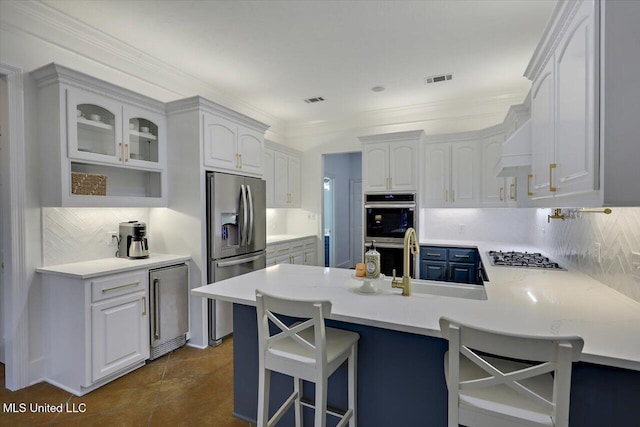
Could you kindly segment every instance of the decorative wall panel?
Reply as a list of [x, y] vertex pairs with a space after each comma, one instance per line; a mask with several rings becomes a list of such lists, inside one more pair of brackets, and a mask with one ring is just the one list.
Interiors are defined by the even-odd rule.
[[[43, 266], [46, 266], [114, 257], [117, 246], [108, 246], [108, 234], [113, 231], [118, 232], [120, 222], [136, 220], [149, 224], [149, 208], [42, 208], [43, 246]], [[149, 227], [148, 232], [150, 252], [153, 252], [152, 228]]]
[[[571, 212], [566, 220], [553, 220], [547, 223], [547, 215], [551, 213], [551, 209], [537, 209], [536, 226], [532, 236], [533, 244], [557, 259], [579, 270], [640, 303], [640, 280], [633, 277], [633, 268], [631, 260], [632, 252], [640, 252], [640, 208], [612, 208], [612, 213], [608, 215], [600, 213], [583, 213], [563, 209], [564, 213]], [[596, 243], [600, 243], [600, 263], [595, 249]]]

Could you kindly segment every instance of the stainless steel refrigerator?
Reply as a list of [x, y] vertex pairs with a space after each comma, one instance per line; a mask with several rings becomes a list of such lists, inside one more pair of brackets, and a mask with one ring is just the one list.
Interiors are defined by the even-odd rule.
[[[213, 283], [266, 267], [266, 188], [265, 181], [260, 179], [216, 172], [209, 172], [206, 177], [207, 183], [207, 204], [208, 282]], [[233, 333], [232, 304], [210, 299], [209, 304], [209, 345], [219, 345], [223, 337]]]

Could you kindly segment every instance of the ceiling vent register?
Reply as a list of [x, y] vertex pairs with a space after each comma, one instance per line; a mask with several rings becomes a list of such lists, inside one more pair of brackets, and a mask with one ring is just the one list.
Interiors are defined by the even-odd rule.
[[325, 101], [323, 97], [313, 97], [315, 98], [310, 98], [303, 100], [307, 103], [313, 103]]
[[448, 74], [434, 75], [426, 77], [425, 78], [425, 84], [430, 84], [435, 83], [452, 80], [453, 73]]

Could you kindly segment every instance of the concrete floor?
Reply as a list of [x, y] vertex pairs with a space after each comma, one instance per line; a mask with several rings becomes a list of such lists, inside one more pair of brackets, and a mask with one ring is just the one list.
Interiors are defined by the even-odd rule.
[[[41, 383], [13, 392], [5, 388], [5, 365], [0, 366], [0, 426], [39, 426], [43, 425], [66, 426], [120, 426], [124, 427], [181, 426], [247, 427], [251, 425], [233, 417], [233, 338], [224, 340], [220, 346], [202, 350], [184, 347], [146, 364], [146, 365], [80, 398], [47, 383]], [[57, 405], [63, 404], [70, 408], [80, 408], [83, 402], [86, 406], [85, 413], [31, 413], [28, 409], [29, 403]], [[27, 403], [27, 411], [23, 413], [6, 413], [3, 409], [6, 403]]]

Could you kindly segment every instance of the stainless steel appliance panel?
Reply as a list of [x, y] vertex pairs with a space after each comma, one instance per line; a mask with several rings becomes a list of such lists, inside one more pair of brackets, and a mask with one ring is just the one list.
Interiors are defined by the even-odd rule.
[[246, 231], [248, 223], [248, 206], [244, 183], [245, 178], [241, 176], [219, 173], [211, 173], [207, 175], [208, 181], [208, 203], [207, 210], [208, 220], [209, 258], [217, 259], [240, 255], [246, 253]]
[[[219, 260], [210, 260], [209, 269], [209, 282], [217, 282], [261, 269], [266, 267], [266, 251], [259, 251], [259, 252], [247, 255]], [[231, 303], [214, 300], [209, 300], [209, 345], [220, 345], [221, 339], [233, 332], [233, 316]]]
[[364, 239], [367, 243], [373, 240], [377, 242], [395, 243], [402, 242], [406, 230], [411, 227], [418, 231], [416, 211], [416, 205], [415, 194], [411, 193], [401, 193], [397, 194], [365, 194], [364, 215]]
[[184, 337], [189, 328], [188, 311], [189, 288], [188, 275], [188, 268], [186, 264], [181, 264], [149, 271], [150, 301], [150, 337], [152, 349], [180, 337]]
[[247, 253], [261, 251], [266, 249], [266, 182], [262, 179], [246, 177], [245, 180], [245, 188], [247, 195], [248, 212], [249, 216], [248, 220], [247, 237]]

